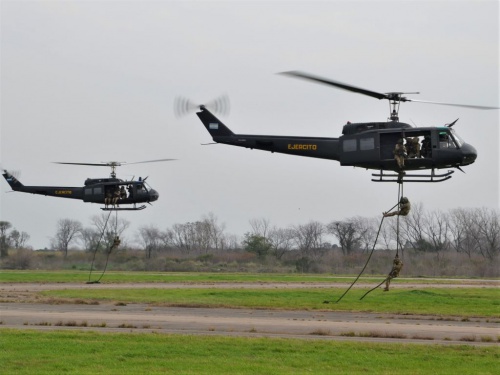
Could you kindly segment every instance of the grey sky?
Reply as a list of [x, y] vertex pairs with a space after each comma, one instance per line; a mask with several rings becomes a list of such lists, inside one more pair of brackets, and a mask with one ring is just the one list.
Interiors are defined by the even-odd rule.
[[[118, 169], [118, 177], [149, 176], [148, 182], [160, 193], [160, 200], [146, 210], [121, 215], [133, 224], [127, 235], [131, 241], [136, 228], [153, 223], [163, 229], [177, 222], [195, 221], [212, 211], [232, 234], [241, 235], [249, 230], [249, 219], [262, 217], [281, 227], [317, 220], [324, 223], [353, 216], [376, 216], [396, 203], [397, 185], [370, 183], [370, 171], [339, 166], [338, 162], [276, 154], [221, 145], [201, 146], [212, 141], [195, 114], [179, 119], [174, 117], [173, 99], [180, 94], [200, 103], [226, 93], [231, 99], [231, 115], [220, 118], [236, 133], [285, 135], [340, 136], [344, 122], [385, 121], [389, 111], [387, 102], [274, 74], [282, 71], [301, 70], [380, 92], [399, 91], [420, 91], [414, 99], [494, 106], [499, 106], [499, 1], [248, 1], [213, 2], [137, 1], [1, 1], [1, 102], [0, 167], [20, 171], [23, 184], [81, 186], [86, 177], [104, 177], [110, 173], [106, 168], [55, 165], [53, 161], [77, 162], [136, 161], [164, 158], [180, 159], [174, 162], [125, 166]], [[439, 126], [460, 118], [454, 129], [478, 150], [478, 161], [443, 184], [405, 184], [405, 193], [413, 202], [423, 202], [426, 208], [445, 210], [456, 207], [499, 207], [499, 112], [405, 102], [400, 109], [401, 120], [423, 126]], [[3, 179], [0, 183], [0, 219], [31, 235], [30, 245], [40, 249], [48, 245], [59, 218], [73, 218], [88, 226], [90, 217], [101, 212], [98, 206], [75, 201], [12, 192]]]

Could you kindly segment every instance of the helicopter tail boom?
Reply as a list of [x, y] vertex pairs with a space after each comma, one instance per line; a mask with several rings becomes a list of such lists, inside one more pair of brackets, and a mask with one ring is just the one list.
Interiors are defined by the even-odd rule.
[[217, 137], [226, 136], [232, 136], [234, 133], [227, 127], [216, 117], [203, 106], [200, 106], [201, 111], [196, 113], [210, 134], [213, 138]]
[[4, 171], [3, 176], [10, 186], [13, 191], [40, 195], [57, 197], [64, 198], [78, 199], [82, 199], [83, 195], [83, 189], [78, 187], [70, 187], [48, 186], [26, 186], [20, 182], [20, 181], [7, 171]]
[[12, 175], [6, 170], [4, 170], [3, 176], [13, 190], [16, 191], [21, 190], [24, 186], [19, 180]]
[[333, 138], [309, 137], [285, 136], [235, 134], [223, 124], [209, 111], [205, 107], [201, 106], [201, 111], [196, 113], [213, 138], [216, 143], [224, 144], [279, 153], [335, 160], [339, 161], [339, 138]]

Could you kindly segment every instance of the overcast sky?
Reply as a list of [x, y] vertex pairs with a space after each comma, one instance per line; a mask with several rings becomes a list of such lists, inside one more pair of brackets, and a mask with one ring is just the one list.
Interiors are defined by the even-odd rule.
[[[164, 230], [172, 224], [198, 220], [211, 211], [231, 234], [241, 235], [250, 230], [249, 219], [265, 218], [280, 228], [316, 220], [324, 223], [356, 216], [376, 217], [396, 203], [398, 185], [371, 183], [371, 171], [339, 166], [339, 162], [277, 154], [222, 145], [201, 146], [212, 140], [194, 113], [180, 119], [174, 116], [173, 101], [179, 94], [201, 103], [227, 93], [231, 102], [231, 113], [221, 118], [235, 133], [339, 137], [345, 122], [385, 121], [389, 113], [388, 102], [275, 74], [283, 71], [300, 70], [379, 92], [401, 91], [422, 93], [414, 99], [493, 106], [499, 106], [499, 1], [490, 1], [132, 1], [1, 1], [1, 103], [0, 162], [2, 168], [21, 171], [20, 180], [26, 185], [82, 186], [87, 177], [108, 177], [107, 168], [59, 165], [51, 162], [137, 161], [176, 157], [174, 162], [122, 166], [117, 177], [149, 176], [148, 182], [160, 193], [160, 200], [144, 211], [119, 214], [132, 224], [127, 236], [131, 242], [138, 227], [153, 224]], [[418, 103], [402, 103], [400, 111], [401, 121], [422, 126], [440, 126], [461, 118], [453, 128], [478, 150], [478, 160], [448, 181], [438, 184], [405, 184], [405, 193], [412, 202], [422, 202], [427, 210], [446, 210], [458, 207], [499, 207], [499, 110], [486, 111]], [[0, 184], [0, 219], [31, 235], [30, 245], [36, 248], [48, 247], [60, 218], [71, 218], [89, 227], [91, 217], [102, 212], [97, 204], [12, 192], [3, 178]]]

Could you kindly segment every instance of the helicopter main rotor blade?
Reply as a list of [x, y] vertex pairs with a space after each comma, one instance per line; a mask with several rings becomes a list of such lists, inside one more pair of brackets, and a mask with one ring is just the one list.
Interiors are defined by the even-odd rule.
[[113, 167], [132, 164], [150, 163], [155, 162], [169, 161], [178, 160], [176, 159], [158, 159], [156, 160], [152, 160], [136, 162], [129, 162], [131, 163], [123, 162], [113, 162], [91, 163], [83, 163], [61, 162], [55, 162], [53, 163], [59, 164], [76, 165], [97, 166], [109, 166]]
[[496, 109], [500, 109], [500, 107], [482, 106], [475, 105], [459, 104], [439, 102], [419, 100], [409, 99], [401, 95], [404, 94], [418, 94], [418, 92], [406, 93], [401, 92], [385, 93], [381, 93], [361, 88], [348, 84], [328, 79], [302, 72], [297, 71], [281, 72], [280, 74], [305, 79], [332, 86], [349, 91], [358, 93], [380, 99], [385, 99], [396, 102], [417, 102], [431, 104], [443, 105], [461, 107], [485, 110]]
[[439, 102], [429, 101], [406, 99], [406, 101], [411, 102], [417, 102], [430, 104], [443, 105], [461, 107], [477, 109], [486, 110], [496, 109], [500, 109], [500, 107], [481, 106], [475, 105], [458, 104], [450, 103]]
[[349, 91], [358, 93], [379, 99], [390, 99], [389, 95], [361, 88], [341, 82], [323, 78], [321, 77], [297, 71], [290, 71], [286, 72], [278, 73], [280, 74], [309, 80], [335, 87]]
[[178, 159], [158, 159], [156, 160], [152, 160], [136, 162], [126, 163], [122, 163], [125, 165], [135, 164], [150, 163], [157, 162], [170, 161], [174, 161]]
[[58, 164], [74, 165], [78, 165], [95, 166], [103, 166], [118, 165], [122, 165], [119, 163], [113, 162], [113, 164], [107, 163], [80, 163], [62, 162], [52, 162]]

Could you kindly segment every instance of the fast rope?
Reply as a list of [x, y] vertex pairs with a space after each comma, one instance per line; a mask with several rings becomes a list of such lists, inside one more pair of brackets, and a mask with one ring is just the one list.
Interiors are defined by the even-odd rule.
[[[103, 270], [101, 274], [98, 279], [94, 281], [90, 281], [97, 252], [99, 248], [100, 243], [104, 235], [111, 215], [113, 211], [110, 211], [108, 216], [103, 227], [103, 229], [94, 251], [90, 269], [89, 276], [87, 283], [88, 284], [100, 283], [100, 279], [101, 280], [107, 268], [109, 258], [113, 248], [115, 244], [115, 242], [111, 245], [107, 251], [107, 255], [105, 265]], [[118, 214], [116, 210], [115, 223], [115, 234], [114, 238], [116, 239], [118, 238], [117, 233], [117, 227], [118, 223], [117, 214]]]
[[[356, 278], [351, 284], [348, 288], [335, 303], [338, 303], [349, 291], [354, 285], [361, 276], [368, 264], [374, 251], [378, 238], [384, 219], [384, 217], [382, 217], [376, 237], [372, 249], [366, 262], [364, 266]], [[324, 301], [324, 303], [328, 303], [331, 301]], [[392, 206], [391, 211], [392, 209], [397, 206]]]
[[108, 263], [109, 258], [113, 249], [119, 245], [119, 241], [117, 233], [118, 218], [117, 217], [118, 213], [119, 212], [115, 211], [116, 214], [115, 219], [114, 241], [112, 245], [108, 248], [107, 255], [105, 265], [102, 272], [100, 276], [96, 282], [99, 283], [103, 276], [106, 271]]
[[[397, 244], [396, 249], [396, 254], [395, 259], [399, 257], [399, 251], [400, 247], [402, 248], [400, 241], [400, 235], [399, 237], [400, 229], [399, 231], [400, 225], [400, 216], [402, 216], [398, 214], [397, 216], [396, 237]], [[384, 283], [393, 278], [392, 273], [393, 269], [391, 269], [391, 270], [386, 278], [380, 283], [376, 286], [365, 293], [360, 299], [361, 300], [367, 295], [373, 291], [377, 289]], [[403, 184], [402, 181], [399, 185], [398, 192], [398, 206], [400, 201], [403, 196]]]
[[[367, 260], [366, 261], [364, 266], [356, 278], [351, 284], [348, 288], [340, 297], [335, 303], [338, 303], [345, 296], [358, 280], [361, 276], [365, 270], [372, 256], [375, 249], [385, 216], [382, 216], [375, 240], [371, 251]], [[387, 212], [391, 211], [400, 204], [401, 197], [403, 196], [403, 185], [404, 184], [400, 183], [398, 189], [398, 200], [396, 204], [390, 209]], [[399, 215], [397, 215], [397, 245], [396, 256], [398, 256], [399, 248]], [[386, 281], [390, 276], [389, 276], [381, 282], [381, 283], [361, 297], [362, 300], [369, 292], [376, 289]], [[324, 301], [324, 303], [330, 303], [330, 301]]]

